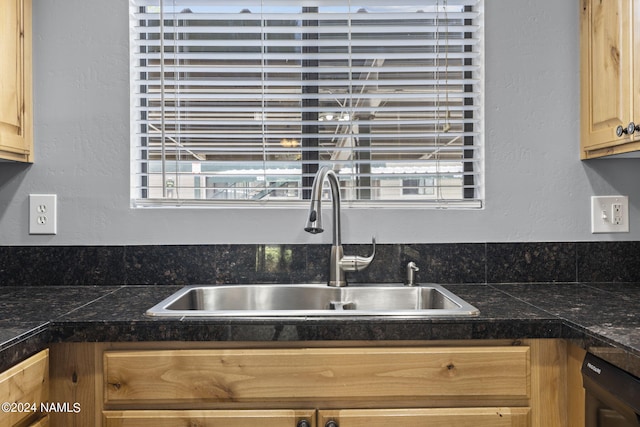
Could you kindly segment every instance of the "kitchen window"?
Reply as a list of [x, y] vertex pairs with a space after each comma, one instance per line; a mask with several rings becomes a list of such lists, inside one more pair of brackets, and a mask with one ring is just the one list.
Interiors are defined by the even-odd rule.
[[363, 2], [344, 0], [270, 0], [235, 2], [215, 0], [130, 0], [131, 58], [132, 206], [182, 205], [287, 205], [308, 198], [313, 177], [320, 165], [330, 164], [339, 174], [344, 206], [387, 206], [482, 207], [483, 197], [482, 69], [483, 31], [482, 0], [370, 0]]

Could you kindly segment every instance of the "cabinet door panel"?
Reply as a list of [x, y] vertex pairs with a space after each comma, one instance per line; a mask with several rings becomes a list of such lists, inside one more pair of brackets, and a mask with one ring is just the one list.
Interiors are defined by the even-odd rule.
[[0, 158], [23, 161], [32, 161], [32, 80], [31, 73], [32, 69], [31, 46], [31, 0], [5, 0], [0, 3]]
[[530, 425], [529, 416], [530, 408], [435, 408], [433, 409], [354, 410], [319, 411], [318, 418], [318, 424], [323, 427], [330, 420], [335, 421], [339, 427], [387, 427], [391, 426], [414, 427], [449, 427], [453, 426], [460, 427], [526, 427]]
[[633, 118], [632, 110], [633, 106], [633, 59], [631, 46], [632, 40], [632, 2], [627, 0], [614, 0], [603, 2], [599, 0], [583, 0], [581, 22], [581, 97], [582, 109], [581, 124], [583, 150], [595, 149], [623, 143], [632, 139], [617, 137], [615, 130], [620, 125], [625, 128]]
[[300, 420], [304, 419], [309, 422], [310, 427], [315, 427], [315, 410], [254, 410], [232, 411], [206, 411], [190, 410], [187, 411], [103, 411], [104, 420], [103, 427], [190, 427], [194, 426], [205, 427], [295, 427]]
[[17, 405], [26, 403], [35, 405], [35, 408], [30, 407], [28, 411], [17, 406], [12, 411], [0, 411], [0, 426], [11, 426], [28, 418], [32, 419], [38, 417], [37, 413], [40, 408], [40, 403], [48, 400], [49, 373], [48, 350], [44, 350], [2, 373], [0, 373], [0, 402], [9, 402]]
[[426, 399], [436, 397], [464, 398], [527, 399], [530, 395], [529, 347], [517, 347], [448, 347], [426, 348], [333, 348], [246, 350], [168, 350], [146, 351], [109, 351], [104, 353], [104, 395], [106, 405], [160, 405], [168, 403], [213, 402], [336, 402], [349, 401]]
[[[22, 97], [19, 88], [22, 88], [21, 77], [22, 71], [20, 67], [22, 61], [17, 61], [22, 55], [20, 47], [21, 42], [20, 37], [20, 22], [17, 18], [20, 12], [20, 4], [14, 0], [0, 2], [0, 52], [2, 52], [3, 59], [0, 63], [0, 123], [6, 126], [15, 128], [19, 127], [20, 122], [19, 117], [21, 99]], [[13, 62], [3, 58], [14, 58]]]

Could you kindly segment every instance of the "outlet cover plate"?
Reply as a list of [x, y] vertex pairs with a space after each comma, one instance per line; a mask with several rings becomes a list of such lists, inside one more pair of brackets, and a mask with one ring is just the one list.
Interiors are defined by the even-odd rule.
[[53, 235], [57, 234], [57, 195], [53, 194], [29, 194], [29, 234], [38, 234]]
[[591, 196], [591, 223], [592, 233], [620, 233], [629, 232], [629, 207], [628, 196]]

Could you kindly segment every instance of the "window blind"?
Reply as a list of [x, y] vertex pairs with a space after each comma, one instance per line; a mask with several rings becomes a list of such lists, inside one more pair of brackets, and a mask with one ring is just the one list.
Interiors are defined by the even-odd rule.
[[399, 206], [419, 205], [480, 207], [483, 199], [482, 124], [482, 48], [483, 20], [481, 0], [368, 0], [364, 3], [353, 0], [271, 0], [234, 2], [211, 0], [130, 0], [132, 124], [132, 199], [134, 207], [167, 203], [202, 204], [294, 201], [307, 199], [315, 171], [322, 165], [331, 165], [339, 175], [344, 205]]

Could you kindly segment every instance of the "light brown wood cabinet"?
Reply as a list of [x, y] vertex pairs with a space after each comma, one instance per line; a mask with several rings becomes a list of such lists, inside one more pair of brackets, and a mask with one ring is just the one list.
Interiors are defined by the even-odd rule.
[[32, 85], [32, 37], [31, 14], [31, 0], [1, 0], [0, 5], [0, 159], [25, 162], [33, 162], [33, 120]]
[[635, 46], [640, 45], [640, 5], [632, 0], [581, 0], [580, 36], [581, 66], [581, 158], [585, 159], [632, 152], [640, 150], [640, 54], [634, 54]]
[[49, 350], [44, 350], [39, 353], [5, 371], [0, 374], [0, 402], [3, 406], [0, 412], [0, 426], [17, 426], [44, 427], [49, 425], [49, 416], [41, 412], [40, 403], [48, 401], [49, 393]]
[[89, 425], [108, 427], [184, 426], [270, 426], [347, 427], [401, 425], [410, 427], [428, 425], [436, 426], [511, 427], [562, 427], [566, 425], [565, 394], [566, 344], [560, 340], [529, 340], [521, 342], [499, 341], [380, 343], [331, 343], [331, 347], [308, 347], [309, 343], [289, 343], [290, 347], [235, 343], [232, 348], [223, 348], [224, 343], [110, 343], [56, 344], [52, 346], [52, 359], [62, 363], [53, 363], [52, 392], [61, 400], [82, 401], [83, 414], [55, 414], [51, 425], [67, 427]]

